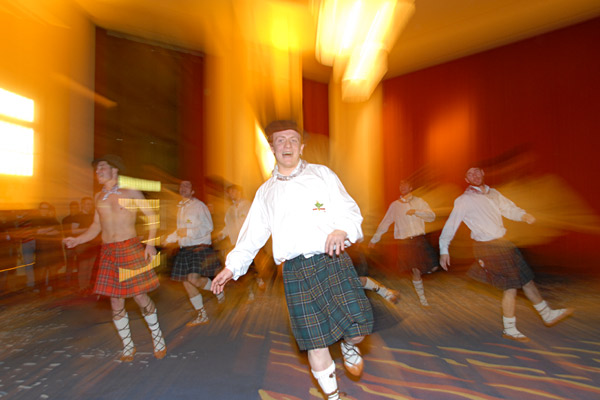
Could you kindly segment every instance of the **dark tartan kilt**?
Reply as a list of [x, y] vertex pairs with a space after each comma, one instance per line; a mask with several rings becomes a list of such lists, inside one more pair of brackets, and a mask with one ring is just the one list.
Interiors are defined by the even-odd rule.
[[120, 282], [119, 269], [132, 270], [140, 269], [150, 264], [145, 259], [145, 249], [137, 237], [125, 241], [113, 243], [107, 243], [102, 245], [101, 250], [98, 274], [94, 290], [94, 293], [116, 298], [127, 298], [146, 293], [156, 289], [159, 285], [159, 281], [157, 276], [153, 269], [137, 274]]
[[520, 251], [512, 242], [502, 239], [492, 240], [493, 241], [481, 242], [475, 241], [473, 248], [475, 263], [472, 265], [467, 273], [470, 277], [484, 283], [490, 284], [499, 289], [503, 290], [520, 288], [525, 284], [534, 279], [534, 273], [524, 259]]
[[172, 271], [171, 278], [176, 281], [185, 281], [188, 274], [195, 273], [205, 277], [215, 277], [222, 267], [218, 254], [210, 245], [199, 245], [195, 246], [189, 246], [180, 248], [175, 258], [174, 265]]
[[283, 269], [283, 277], [287, 304], [293, 333], [300, 349], [307, 350], [327, 347], [343, 337], [352, 337], [368, 335], [373, 331], [373, 313], [369, 302], [364, 292], [350, 258], [345, 252], [338, 257], [330, 257], [325, 254], [316, 255], [307, 259], [303, 255], [285, 262]]
[[422, 274], [428, 273], [434, 268], [439, 265], [439, 259], [438, 255], [424, 235], [416, 236], [410, 239], [404, 239], [398, 240], [398, 266], [400, 270], [410, 272], [414, 268], [419, 269]]

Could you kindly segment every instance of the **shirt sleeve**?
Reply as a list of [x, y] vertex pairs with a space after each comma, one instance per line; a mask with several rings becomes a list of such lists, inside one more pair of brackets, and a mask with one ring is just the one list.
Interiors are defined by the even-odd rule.
[[186, 216], [190, 223], [191, 224], [186, 226], [187, 230], [187, 236], [193, 239], [198, 239], [209, 235], [213, 229], [213, 224], [211, 215], [206, 205], [201, 202], [197, 202]]
[[226, 262], [226, 268], [232, 271], [234, 280], [245, 274], [257, 253], [265, 244], [271, 235], [270, 220], [267, 211], [265, 200], [261, 190], [259, 189], [243, 224], [234, 249], [227, 255]]
[[439, 239], [440, 255], [449, 254], [449, 246], [458, 228], [462, 222], [464, 218], [465, 214], [465, 207], [459, 197], [454, 203], [454, 208], [450, 214], [448, 219], [445, 224]]
[[527, 212], [520, 208], [513, 202], [494, 189], [491, 189], [494, 191], [495, 197], [494, 197], [502, 215], [506, 218], [516, 221], [521, 221], [522, 216]]
[[375, 233], [371, 239], [371, 243], [375, 244], [379, 242], [381, 238], [381, 236], [387, 232], [391, 224], [394, 223], [394, 203], [391, 203], [384, 217], [380, 223]]
[[415, 210], [415, 215], [420, 218], [424, 220], [426, 222], [432, 222], [434, 221], [436, 216], [435, 214], [431, 209], [428, 203], [424, 200], [420, 198], [419, 197], [418, 206], [419, 208]]
[[343, 185], [335, 173], [328, 169], [325, 174], [326, 183], [331, 190], [330, 196], [335, 205], [334, 209], [333, 222], [334, 229], [341, 230], [347, 233], [347, 238], [352, 244], [362, 240], [363, 234], [361, 226], [363, 219], [358, 206], [352, 197], [348, 194]]

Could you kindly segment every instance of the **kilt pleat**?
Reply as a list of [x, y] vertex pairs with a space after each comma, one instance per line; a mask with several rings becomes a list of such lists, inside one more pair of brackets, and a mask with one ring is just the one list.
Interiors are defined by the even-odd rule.
[[171, 279], [178, 281], [185, 281], [189, 273], [196, 273], [202, 276], [212, 278], [221, 270], [222, 266], [217, 252], [210, 245], [198, 245], [196, 246], [189, 246], [180, 248], [175, 258], [174, 265], [172, 270]]
[[121, 281], [119, 277], [119, 269], [135, 270], [143, 268], [148, 264], [145, 259], [145, 254], [144, 247], [137, 237], [120, 242], [103, 244], [101, 250], [98, 274], [94, 290], [94, 293], [111, 297], [120, 298], [129, 298], [139, 294], [147, 293], [155, 289], [159, 286], [159, 281], [157, 276], [153, 269], [148, 270], [132, 276], [133, 277]]
[[428, 273], [434, 268], [439, 265], [439, 258], [436, 252], [428, 241], [424, 235], [398, 240], [398, 266], [400, 271], [406, 271], [410, 272], [413, 268], [419, 269], [422, 274]]
[[474, 241], [473, 250], [475, 261], [467, 273], [470, 277], [484, 283], [490, 284], [499, 289], [503, 290], [520, 288], [527, 283], [534, 279], [534, 273], [524, 259], [518, 248], [511, 241], [500, 239], [484, 242]]
[[352, 337], [368, 335], [373, 331], [373, 315], [371, 306], [364, 292], [350, 258], [345, 252], [338, 257], [330, 257], [326, 254], [316, 255], [307, 259], [302, 255], [284, 263], [283, 276], [287, 304], [293, 333], [300, 349], [307, 350], [327, 347], [344, 337]]

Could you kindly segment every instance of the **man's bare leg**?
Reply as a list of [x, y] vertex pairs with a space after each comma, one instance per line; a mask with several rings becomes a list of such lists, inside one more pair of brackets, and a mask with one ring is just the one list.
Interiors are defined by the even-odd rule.
[[552, 326], [570, 316], [575, 311], [571, 308], [553, 310], [550, 306], [544, 301], [532, 279], [531, 281], [524, 285], [523, 288], [524, 293], [534, 306], [543, 320], [546, 326]]
[[502, 304], [503, 318], [503, 324], [504, 328], [503, 333], [503, 337], [509, 339], [519, 341], [529, 341], [529, 339], [519, 331], [516, 327], [515, 307], [517, 290], [513, 288], [512, 289], [508, 289], [503, 292]]
[[165, 357], [166, 353], [166, 344], [161, 330], [159, 325], [156, 308], [154, 303], [146, 293], [134, 296], [134, 299], [140, 308], [149, 328], [151, 331], [154, 350], [154, 354], [157, 359], [161, 359]]
[[123, 349], [120, 360], [124, 362], [131, 362], [136, 352], [135, 346], [132, 339], [129, 324], [128, 314], [125, 309], [125, 299], [121, 298], [110, 298], [113, 317], [113, 322], [123, 343]]
[[388, 288], [376, 280], [370, 277], [362, 276], [359, 279], [364, 289], [373, 291], [388, 301], [392, 303], [396, 303], [398, 301], [399, 293], [396, 291]]
[[332, 359], [328, 348], [320, 348], [316, 349], [308, 350], [308, 360], [311, 367], [311, 371], [313, 375], [318, 382], [321, 388], [327, 397], [327, 400], [336, 400], [340, 398], [337, 383], [335, 371], [335, 364]]

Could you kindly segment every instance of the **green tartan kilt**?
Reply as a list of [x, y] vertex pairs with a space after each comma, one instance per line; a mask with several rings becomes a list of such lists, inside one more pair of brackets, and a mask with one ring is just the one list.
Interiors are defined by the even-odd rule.
[[307, 259], [302, 256], [286, 261], [283, 268], [283, 277], [287, 304], [293, 333], [300, 349], [307, 350], [327, 347], [344, 337], [366, 336], [372, 332], [374, 319], [370, 303], [359, 280], [350, 258], [345, 252], [339, 256], [331, 257], [325, 254], [316, 255]]

